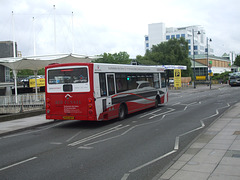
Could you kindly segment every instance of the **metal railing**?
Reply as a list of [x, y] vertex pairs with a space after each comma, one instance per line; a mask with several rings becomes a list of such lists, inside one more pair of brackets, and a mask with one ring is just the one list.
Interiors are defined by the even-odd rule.
[[33, 110], [46, 108], [45, 107], [45, 93], [40, 93], [36, 96], [35, 94], [26, 94], [18, 95], [18, 101], [16, 104], [16, 100], [14, 95], [12, 96], [0, 96], [0, 114], [4, 114], [15, 113]]

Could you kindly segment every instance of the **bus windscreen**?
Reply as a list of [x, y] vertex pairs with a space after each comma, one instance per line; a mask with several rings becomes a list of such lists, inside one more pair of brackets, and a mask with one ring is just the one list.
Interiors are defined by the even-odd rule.
[[81, 68], [77, 68], [61, 69], [53, 69], [48, 71], [48, 84], [58, 84], [75, 83], [87, 83], [88, 81], [88, 77], [87, 68], [85, 67]]

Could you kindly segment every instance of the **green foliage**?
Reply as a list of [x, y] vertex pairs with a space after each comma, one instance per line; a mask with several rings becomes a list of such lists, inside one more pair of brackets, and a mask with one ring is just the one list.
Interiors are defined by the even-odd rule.
[[128, 53], [124, 52], [121, 52], [117, 53], [113, 53], [115, 54], [107, 53], [103, 53], [105, 54], [101, 55], [103, 57], [94, 61], [97, 63], [104, 63], [119, 64], [130, 64], [131, 60], [128, 58], [130, 57]]
[[212, 80], [216, 80], [220, 81], [225, 82], [229, 79], [229, 73], [233, 73], [231, 72], [223, 72], [225, 73], [217, 74], [218, 73], [214, 74], [214, 77], [213, 75]]
[[234, 66], [235, 65], [240, 67], [240, 55], [238, 55], [235, 60], [234, 62]]
[[[23, 70], [19, 70], [17, 76], [20, 77], [25, 77], [23, 78], [30, 76], [34, 75], [34, 74], [33, 70], [25, 69]], [[45, 75], [45, 69], [43, 68], [39, 70], [38, 71], [38, 75]], [[13, 74], [11, 70], [10, 75], [12, 78], [13, 76]]]
[[[137, 56], [137, 60], [140, 64], [153, 65], [182, 65], [187, 66], [187, 70], [182, 71], [182, 76], [192, 76], [192, 72], [190, 58], [189, 60], [188, 54], [189, 50], [188, 49], [188, 42], [183, 38], [179, 38], [181, 39], [170, 39], [170, 40], [166, 42], [162, 42], [161, 44], [155, 45], [154, 45], [150, 51], [148, 50], [143, 57]], [[173, 75], [173, 71], [171, 71], [169, 76]]]

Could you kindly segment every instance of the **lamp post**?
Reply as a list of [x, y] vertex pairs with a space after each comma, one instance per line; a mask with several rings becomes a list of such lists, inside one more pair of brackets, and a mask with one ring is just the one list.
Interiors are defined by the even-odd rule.
[[208, 79], [209, 80], [210, 80], [209, 86], [210, 84], [210, 90], [211, 88], [211, 68], [209, 62], [209, 50], [208, 41], [211, 42], [212, 41], [211, 37], [210, 40], [207, 36], [207, 71], [208, 75], [207, 73], [208, 77], [207, 75]]
[[[195, 63], [195, 55], [194, 42], [194, 31], [195, 33], [194, 29], [192, 29], [193, 43], [193, 54], [194, 68], [194, 90], [196, 87], [196, 76]], [[200, 31], [196, 31], [199, 33], [197, 33], [198, 35], [201, 34]]]

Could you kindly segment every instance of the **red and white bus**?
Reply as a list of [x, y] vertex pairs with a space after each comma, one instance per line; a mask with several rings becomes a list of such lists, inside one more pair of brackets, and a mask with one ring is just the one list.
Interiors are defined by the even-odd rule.
[[66, 64], [56, 64], [50, 65], [45, 68], [46, 94], [46, 119], [65, 120], [77, 120], [100, 121], [118, 118], [121, 120], [125, 118], [127, 114], [133, 113], [151, 107], [156, 107], [160, 104], [165, 104], [168, 100], [168, 91], [167, 89], [164, 68], [157, 66], [122, 65], [118, 64], [86, 63], [70, 63]]

